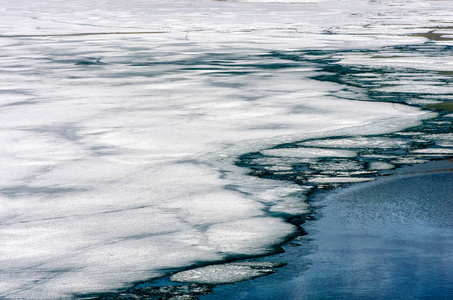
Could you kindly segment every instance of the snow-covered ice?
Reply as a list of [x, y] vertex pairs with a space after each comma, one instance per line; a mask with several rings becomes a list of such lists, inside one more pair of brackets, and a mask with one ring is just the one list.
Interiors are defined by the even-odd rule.
[[[310, 62], [286, 62], [270, 53], [303, 49], [364, 49], [420, 42], [426, 38], [411, 35], [413, 31], [447, 22], [452, 15], [445, 11], [446, 1], [308, 1], [172, 1], [150, 0], [112, 1], [2, 0], [0, 7], [0, 142], [0, 297], [8, 299], [62, 299], [76, 295], [121, 290], [136, 282], [158, 277], [198, 264], [272, 253], [277, 245], [295, 233], [296, 228], [280, 217], [268, 215], [266, 210], [294, 214], [303, 213], [307, 206], [284, 196], [307, 190], [292, 183], [279, 183], [248, 176], [233, 163], [239, 155], [252, 151], [294, 157], [349, 157], [356, 154], [351, 150], [305, 148], [263, 150], [279, 144], [329, 136], [358, 136], [394, 132], [416, 124], [436, 114], [405, 105], [340, 99], [331, 93], [342, 88], [340, 84], [313, 80], [319, 68]], [[406, 66], [416, 60], [372, 61], [353, 53], [341, 58], [345, 64], [392, 64]], [[378, 147], [395, 146], [384, 139], [378, 141]], [[435, 70], [445, 70], [434, 60]], [[435, 20], [429, 17], [440, 10]]]

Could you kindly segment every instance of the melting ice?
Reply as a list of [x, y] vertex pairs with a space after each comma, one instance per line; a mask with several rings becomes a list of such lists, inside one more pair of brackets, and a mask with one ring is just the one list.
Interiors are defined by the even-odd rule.
[[[70, 1], [63, 6], [57, 1], [47, 0], [37, 3], [20, 0], [2, 4], [0, 24], [1, 69], [0, 106], [1, 129], [0, 220], [0, 297], [10, 299], [53, 299], [125, 289], [134, 283], [200, 264], [274, 253], [278, 245], [296, 232], [296, 228], [282, 217], [306, 212], [307, 204], [299, 202], [310, 187], [249, 176], [234, 163], [239, 155], [255, 151], [271, 156], [292, 159], [316, 159], [321, 156], [346, 158], [356, 155], [353, 150], [336, 147], [353, 143], [367, 146], [367, 139], [351, 137], [389, 133], [420, 124], [421, 120], [436, 117], [434, 113], [398, 103], [367, 102], [368, 96], [359, 90], [345, 91], [341, 82], [316, 80], [323, 71], [316, 59], [286, 60], [274, 54], [302, 50], [382, 49], [387, 46], [425, 43], [426, 37], [413, 35], [451, 20], [443, 1], [386, 2], [344, 1], [131, 1]], [[332, 136], [350, 136], [330, 149], [305, 148], [297, 150], [271, 149], [275, 145]], [[376, 60], [371, 63], [357, 51], [332, 58], [351, 65], [376, 64], [407, 67], [419, 58]], [[410, 80], [404, 86], [385, 89], [414, 91]], [[445, 70], [425, 56], [425, 66], [432, 61], [439, 72]], [[355, 162], [345, 162], [338, 165], [354, 168]], [[377, 148], [388, 142], [384, 139], [375, 142]], [[405, 147], [398, 142], [391, 141], [390, 146]], [[376, 169], [387, 167], [376, 164]]]

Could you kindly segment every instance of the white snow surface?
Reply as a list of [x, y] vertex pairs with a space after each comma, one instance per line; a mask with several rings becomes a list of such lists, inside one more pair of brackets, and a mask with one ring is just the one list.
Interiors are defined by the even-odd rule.
[[[0, 80], [0, 164], [0, 299], [66, 299], [75, 295], [122, 290], [135, 282], [165, 275], [172, 268], [186, 268], [200, 262], [219, 262], [228, 258], [267, 254], [296, 230], [281, 218], [266, 215], [265, 210], [301, 213], [307, 207], [275, 196], [286, 190], [292, 194], [299, 186], [252, 178], [233, 164], [238, 155], [286, 142], [326, 136], [378, 134], [400, 130], [434, 115], [409, 106], [337, 99], [329, 94], [340, 85], [315, 81], [309, 78], [317, 71], [315, 66], [296, 66], [277, 70], [256, 66], [282, 62], [276, 58], [262, 56], [275, 50], [366, 48], [419, 42], [424, 39], [407, 33], [450, 20], [448, 1], [290, 1], [188, 1], [139, 0], [119, 1], [0, 0]], [[328, 30], [338, 31], [336, 35], [324, 34]]]

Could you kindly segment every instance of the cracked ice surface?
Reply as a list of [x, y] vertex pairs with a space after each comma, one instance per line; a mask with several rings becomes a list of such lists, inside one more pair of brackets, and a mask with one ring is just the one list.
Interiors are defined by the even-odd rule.
[[[407, 28], [418, 11], [417, 28], [448, 19], [445, 11], [433, 21], [422, 7], [410, 3], [368, 3], [364, 1], [300, 3], [253, 3], [206, 1], [96, 1], [76, 0], [65, 3], [51, 0], [36, 2], [20, 0], [1, 4], [1, 17], [0, 158], [2, 169], [0, 181], [0, 297], [15, 299], [69, 298], [73, 295], [117, 290], [128, 287], [134, 282], [167, 274], [170, 269], [187, 267], [200, 262], [211, 262], [272, 252], [295, 228], [280, 218], [267, 215], [265, 208], [271, 206], [271, 212], [288, 205], [295, 214], [304, 212], [305, 207], [273, 196], [287, 189], [289, 194], [302, 187], [286, 183], [270, 183], [264, 179], [250, 178], [232, 164], [238, 155], [285, 142], [334, 135], [378, 134], [400, 130], [434, 114], [398, 104], [359, 102], [334, 98], [330, 93], [341, 88], [337, 84], [311, 80], [317, 66], [306, 63], [285, 63], [265, 55], [272, 51], [307, 48], [375, 47], [421, 41], [422, 37], [394, 36], [403, 18]], [[382, 35], [357, 35], [371, 21], [373, 30], [381, 29]], [[379, 13], [389, 12], [395, 22], [381, 21]], [[426, 1], [432, 11], [443, 4]], [[324, 33], [337, 30], [337, 36]]]

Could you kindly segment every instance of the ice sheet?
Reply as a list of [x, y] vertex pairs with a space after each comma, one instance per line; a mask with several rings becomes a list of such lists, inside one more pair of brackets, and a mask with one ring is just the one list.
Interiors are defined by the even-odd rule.
[[[316, 64], [285, 62], [268, 54], [285, 50], [363, 48], [418, 42], [424, 38], [393, 34], [409, 26], [421, 27], [441, 23], [450, 18], [445, 9], [433, 22], [416, 3], [365, 3], [361, 1], [320, 1], [299, 5], [291, 3], [251, 3], [208, 1], [94, 1], [78, 0], [67, 2], [48, 0], [38, 1], [3, 1], [1, 9], [0, 130], [0, 162], [3, 171], [0, 177], [0, 297], [10, 299], [52, 299], [71, 298], [75, 294], [97, 293], [127, 288], [135, 282], [165, 275], [172, 269], [181, 269], [201, 263], [270, 253], [296, 230], [282, 218], [267, 215], [266, 210], [294, 214], [305, 212], [306, 205], [285, 197], [301, 188], [294, 184], [278, 183], [249, 177], [234, 163], [238, 155], [308, 138], [348, 135], [382, 134], [416, 125], [435, 114], [403, 105], [345, 100], [332, 95], [341, 85], [311, 79], [317, 71]], [[381, 35], [356, 35], [369, 29], [365, 26], [369, 22]], [[395, 25], [379, 18], [379, 13], [388, 10]], [[347, 151], [329, 150], [329, 155], [353, 155]], [[426, 1], [432, 12], [444, 4]], [[297, 152], [297, 157], [316, 156], [317, 149], [311, 154]], [[413, 10], [404, 16], [407, 7]]]

